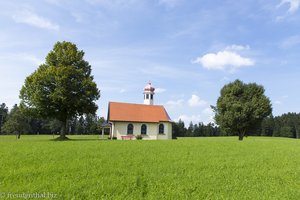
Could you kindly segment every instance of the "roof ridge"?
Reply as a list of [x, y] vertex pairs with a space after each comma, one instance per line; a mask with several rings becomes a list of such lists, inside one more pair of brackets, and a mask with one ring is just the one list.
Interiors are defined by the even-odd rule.
[[109, 103], [113, 103], [124, 104], [136, 105], [149, 106], [159, 106], [164, 107], [164, 105], [148, 105], [140, 103], [133, 103], [119, 102], [114, 102], [110, 101]]

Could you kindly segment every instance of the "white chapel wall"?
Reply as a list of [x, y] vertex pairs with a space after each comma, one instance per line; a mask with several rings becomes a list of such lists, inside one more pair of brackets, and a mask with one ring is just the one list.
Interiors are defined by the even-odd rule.
[[[165, 121], [164, 126], [164, 130], [165, 134], [163, 135], [158, 134], [159, 130], [159, 124], [161, 123], [130, 123], [134, 126], [133, 133], [135, 135], [141, 135], [141, 128], [142, 124], [145, 124], [147, 127], [147, 133], [144, 137], [143, 139], [147, 140], [147, 139], [151, 140], [162, 139], [172, 139], [172, 134], [171, 136], [172, 131], [172, 127], [171, 123], [166, 123]], [[114, 122], [113, 135], [117, 137], [119, 139], [121, 139], [121, 136], [123, 136], [127, 135], [127, 127], [130, 122]]]

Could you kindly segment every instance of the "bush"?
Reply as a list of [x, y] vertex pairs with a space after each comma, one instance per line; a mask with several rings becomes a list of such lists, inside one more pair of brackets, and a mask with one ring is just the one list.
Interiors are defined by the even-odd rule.
[[138, 135], [136, 136], [135, 136], [137, 140], [142, 140], [143, 138], [143, 136], [142, 135]]
[[[113, 138], [112, 136], [112, 141], [113, 140], [117, 140], [117, 137], [115, 135]], [[108, 140], [111, 140], [111, 138], [111, 137], [108, 137]]]

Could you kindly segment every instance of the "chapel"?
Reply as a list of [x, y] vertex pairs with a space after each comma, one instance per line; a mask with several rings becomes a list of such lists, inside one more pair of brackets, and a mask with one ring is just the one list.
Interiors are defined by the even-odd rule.
[[143, 96], [144, 100], [143, 104], [128, 103], [118, 102], [109, 102], [108, 109], [108, 113], [107, 120], [111, 127], [110, 132], [110, 138], [115, 137], [118, 139], [135, 139], [137, 135], [141, 135], [144, 140], [157, 140], [172, 139], [172, 122], [164, 106], [160, 105], [154, 105], [154, 100], [155, 88], [149, 82], [144, 88]]

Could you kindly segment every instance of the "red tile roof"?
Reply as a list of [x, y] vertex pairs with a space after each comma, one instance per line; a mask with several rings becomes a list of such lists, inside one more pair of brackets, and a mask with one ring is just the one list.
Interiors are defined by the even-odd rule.
[[109, 103], [108, 114], [108, 120], [111, 121], [116, 121], [137, 122], [170, 122], [171, 120], [168, 114], [163, 106], [159, 105], [151, 105], [137, 104], [123, 103], [115, 102], [111, 102]]

